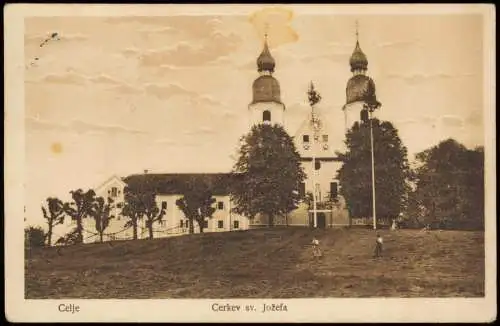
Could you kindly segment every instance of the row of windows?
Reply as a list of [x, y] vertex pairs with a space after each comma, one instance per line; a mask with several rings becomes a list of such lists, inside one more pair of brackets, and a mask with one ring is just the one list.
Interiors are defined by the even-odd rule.
[[[217, 209], [220, 210], [224, 210], [224, 202], [220, 201], [217, 204]], [[167, 203], [166, 201], [162, 201], [161, 204], [161, 208], [162, 210], [166, 210], [167, 208]], [[123, 203], [117, 203], [116, 206], [118, 208], [123, 208]]]
[[[309, 143], [310, 141], [310, 136], [308, 135], [303, 135], [303, 142], [305, 143]], [[328, 142], [328, 135], [322, 135], [322, 141], [324, 142]], [[319, 140], [319, 136], [317, 136], [315, 140]]]
[[[180, 227], [183, 228], [188, 228], [189, 226], [189, 220], [187, 219], [185, 220], [181, 220], [180, 223]], [[220, 229], [224, 228], [224, 221], [222, 220], [218, 220], [217, 223], [217, 227]], [[239, 221], [235, 220], [237, 221], [233, 221], [233, 227], [234, 229], [238, 229], [239, 227]], [[203, 226], [203, 228], [208, 228], [208, 220], [205, 220]]]
[[[338, 196], [338, 183], [336, 182], [331, 182], [330, 185], [330, 199], [336, 199]], [[305, 197], [306, 192], [305, 187], [306, 189], [306, 185], [305, 183], [301, 183], [299, 187], [299, 195], [301, 198]], [[315, 185], [316, 191], [316, 192], [320, 194], [320, 189], [320, 185], [318, 184]], [[322, 197], [319, 195], [320, 199]]]
[[[218, 201], [216, 206], [218, 210], [224, 210], [224, 202], [220, 201]], [[167, 203], [166, 201], [162, 201], [161, 204], [161, 208], [162, 210], [166, 210], [167, 208]]]

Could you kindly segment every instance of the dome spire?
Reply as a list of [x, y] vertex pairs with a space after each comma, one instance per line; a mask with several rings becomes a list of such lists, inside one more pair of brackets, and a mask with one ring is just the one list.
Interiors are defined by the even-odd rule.
[[258, 72], [267, 72], [271, 74], [274, 72], [275, 65], [275, 61], [271, 54], [269, 50], [268, 43], [268, 24], [266, 24], [266, 27], [264, 37], [264, 45], [263, 50], [257, 59], [257, 64]]
[[359, 43], [359, 33], [358, 26], [359, 28], [358, 24], [358, 20], [356, 20], [356, 43]]
[[366, 55], [363, 52], [360, 47], [359, 40], [359, 31], [358, 20], [356, 20], [356, 44], [353, 53], [350, 58], [351, 72], [354, 72], [359, 71], [364, 72], [367, 70], [368, 62]]

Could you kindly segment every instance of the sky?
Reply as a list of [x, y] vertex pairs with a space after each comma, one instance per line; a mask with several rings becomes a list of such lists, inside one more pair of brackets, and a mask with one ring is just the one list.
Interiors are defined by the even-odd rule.
[[267, 29], [271, 53], [276, 61], [275, 77], [280, 82], [282, 99], [286, 106], [286, 127], [292, 135], [309, 113], [306, 92], [311, 79], [323, 98], [320, 108], [341, 144], [344, 129], [342, 107], [345, 102], [346, 83], [351, 76], [349, 59], [356, 43], [355, 28], [358, 20], [360, 45], [369, 60], [368, 73], [375, 81], [378, 99], [383, 103], [379, 116], [395, 125], [412, 161], [414, 154], [451, 137], [471, 148], [484, 143], [483, 116], [483, 23], [481, 15], [320, 15], [302, 14], [283, 7], [262, 9], [257, 8], [251, 15], [183, 15], [156, 17], [30, 17], [25, 19], [24, 50], [25, 54], [26, 214], [28, 224], [43, 224], [40, 207], [49, 195], [68, 200], [70, 190], [94, 188], [113, 175], [123, 176], [148, 170], [152, 172], [229, 172], [234, 162], [239, 137], [248, 132], [248, 105], [252, 99], [252, 83], [257, 78], [256, 59], [262, 49], [264, 34]]

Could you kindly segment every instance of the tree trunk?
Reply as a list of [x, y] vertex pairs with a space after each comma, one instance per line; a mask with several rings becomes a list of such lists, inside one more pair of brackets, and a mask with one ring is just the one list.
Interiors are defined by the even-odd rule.
[[83, 231], [82, 218], [80, 217], [78, 218], [77, 219], [77, 240], [76, 242], [80, 244], [83, 243]]
[[47, 244], [49, 248], [51, 246], [52, 232], [53, 226], [51, 221], [48, 226], [47, 239]]
[[198, 221], [199, 229], [200, 229], [200, 233], [203, 233], [204, 227], [204, 221]]
[[190, 219], [189, 222], [189, 233], [192, 234], [194, 233], [194, 219]]
[[100, 233], [99, 231], [100, 238], [100, 242], [103, 243], [103, 231], [101, 231]]
[[147, 226], [149, 234], [149, 238], [150, 240], [153, 239], [153, 221], [150, 219], [148, 219], [147, 222]]
[[273, 227], [274, 225], [274, 215], [272, 214], [268, 214], [268, 225], [269, 227]]
[[137, 227], [138, 229], [137, 223], [137, 219], [133, 219], [132, 221], [133, 233], [133, 240], [137, 240], [138, 235], [137, 232]]

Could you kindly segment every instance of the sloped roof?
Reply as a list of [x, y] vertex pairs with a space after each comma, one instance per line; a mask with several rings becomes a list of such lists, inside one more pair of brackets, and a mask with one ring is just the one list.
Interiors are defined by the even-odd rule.
[[134, 188], [138, 187], [142, 188], [153, 189], [159, 194], [167, 195], [170, 194], [182, 194], [184, 185], [191, 180], [202, 180], [210, 187], [213, 195], [226, 195], [230, 194], [230, 187], [232, 183], [237, 181], [238, 174], [228, 173], [183, 173], [161, 174], [151, 174], [140, 174], [128, 176], [122, 179], [129, 187]]

